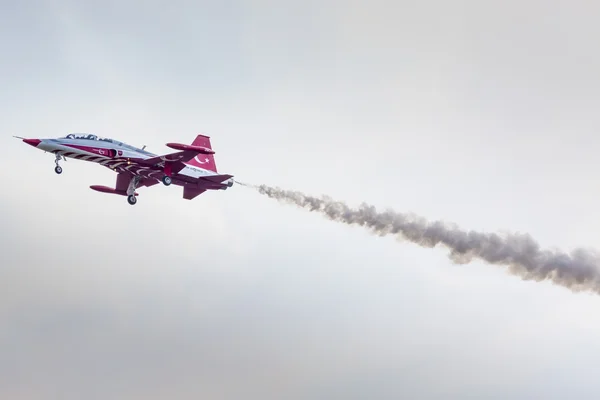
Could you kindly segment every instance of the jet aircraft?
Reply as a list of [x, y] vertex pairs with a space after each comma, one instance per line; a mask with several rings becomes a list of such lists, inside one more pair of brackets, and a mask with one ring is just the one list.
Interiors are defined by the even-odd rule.
[[140, 148], [109, 138], [103, 138], [93, 134], [79, 133], [72, 133], [63, 137], [44, 139], [30, 139], [18, 137], [24, 142], [38, 149], [55, 154], [55, 173], [62, 174], [62, 168], [58, 162], [70, 158], [97, 163], [117, 172], [115, 188], [92, 184], [91, 189], [101, 192], [126, 196], [129, 204], [133, 205], [137, 203], [137, 188], [152, 186], [161, 182], [167, 187], [172, 184], [183, 187], [183, 198], [191, 200], [208, 190], [225, 190], [233, 185], [233, 175], [218, 174], [209, 136], [198, 135], [191, 144], [169, 143], [165, 145], [177, 151], [162, 155], [156, 155], [145, 150], [146, 145]]

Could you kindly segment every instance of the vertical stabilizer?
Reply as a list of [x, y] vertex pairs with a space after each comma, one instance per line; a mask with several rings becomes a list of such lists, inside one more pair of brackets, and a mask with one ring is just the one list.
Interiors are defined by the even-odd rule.
[[[213, 154], [199, 154], [187, 162], [186, 164], [205, 169], [210, 171], [217, 172], [215, 160]], [[210, 139], [210, 137], [203, 135], [198, 135], [194, 141], [191, 144], [195, 146], [201, 146], [212, 150]]]

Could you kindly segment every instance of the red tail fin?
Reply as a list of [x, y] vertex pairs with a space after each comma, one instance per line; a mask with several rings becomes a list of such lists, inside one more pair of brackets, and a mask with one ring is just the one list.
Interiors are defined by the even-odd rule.
[[[214, 158], [214, 154], [198, 154], [197, 156], [187, 162], [187, 164], [208, 170], [215, 172], [217, 172], [216, 164]], [[198, 135], [194, 141], [191, 144], [195, 146], [200, 146], [212, 149], [210, 139], [210, 137], [202, 135]]]

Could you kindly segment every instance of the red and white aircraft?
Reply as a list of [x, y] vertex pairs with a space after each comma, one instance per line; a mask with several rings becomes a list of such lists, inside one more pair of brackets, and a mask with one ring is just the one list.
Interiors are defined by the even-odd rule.
[[209, 136], [198, 135], [191, 145], [167, 142], [167, 146], [178, 151], [163, 155], [156, 155], [139, 148], [108, 138], [102, 138], [92, 134], [73, 134], [55, 139], [32, 139], [20, 138], [26, 143], [41, 150], [56, 154], [55, 171], [58, 175], [63, 172], [59, 163], [60, 159], [72, 158], [97, 163], [117, 172], [115, 188], [97, 185], [90, 186], [91, 189], [101, 192], [126, 196], [130, 205], [136, 204], [137, 188], [152, 186], [161, 182], [167, 186], [174, 184], [183, 187], [183, 198], [190, 200], [208, 190], [225, 190], [233, 185], [233, 176], [218, 174]]

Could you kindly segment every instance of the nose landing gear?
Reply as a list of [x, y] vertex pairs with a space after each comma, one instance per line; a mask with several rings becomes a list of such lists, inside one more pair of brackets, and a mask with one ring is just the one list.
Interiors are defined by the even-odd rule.
[[59, 164], [59, 160], [60, 161], [62, 157], [58, 154], [56, 154], [55, 165], [56, 165], [54, 170], [57, 174], [61, 174], [62, 173], [62, 169]]

